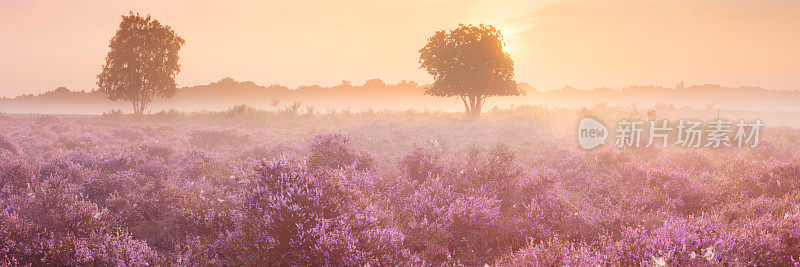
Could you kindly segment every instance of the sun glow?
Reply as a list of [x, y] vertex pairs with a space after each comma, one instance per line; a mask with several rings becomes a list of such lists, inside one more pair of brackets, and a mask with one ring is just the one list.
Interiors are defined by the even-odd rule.
[[510, 56], [512, 51], [509, 40], [511, 39], [511, 36], [513, 36], [515, 31], [511, 27], [495, 25], [495, 27], [499, 30], [502, 35], [503, 40], [503, 44], [502, 48], [503, 52], [508, 53]]

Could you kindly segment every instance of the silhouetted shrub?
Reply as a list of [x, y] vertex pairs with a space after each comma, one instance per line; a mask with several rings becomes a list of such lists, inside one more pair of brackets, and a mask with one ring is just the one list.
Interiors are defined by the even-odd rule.
[[242, 105], [237, 105], [231, 108], [226, 111], [226, 114], [230, 116], [240, 116], [245, 114], [252, 113], [256, 112], [256, 109], [252, 107], [247, 105], [241, 104]]
[[101, 116], [101, 120], [119, 120], [123, 118], [125, 116], [120, 109], [115, 109], [104, 112], [103, 112]]

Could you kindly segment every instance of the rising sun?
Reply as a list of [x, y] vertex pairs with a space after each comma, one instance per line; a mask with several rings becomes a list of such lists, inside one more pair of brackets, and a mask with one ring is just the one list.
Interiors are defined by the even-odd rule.
[[503, 52], [510, 54], [511, 54], [512, 49], [510, 49], [509, 42], [510, 37], [515, 33], [514, 29], [510, 27], [504, 26], [495, 26], [495, 28], [499, 30], [502, 36], [503, 40], [502, 48]]

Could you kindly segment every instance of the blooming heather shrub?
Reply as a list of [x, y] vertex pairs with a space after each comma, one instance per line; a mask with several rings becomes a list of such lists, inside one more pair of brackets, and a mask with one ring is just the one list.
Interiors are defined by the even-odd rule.
[[615, 166], [621, 164], [619, 163], [627, 162], [631, 160], [631, 155], [624, 152], [620, 150], [612, 148], [600, 148], [595, 154], [596, 160], [598, 164], [605, 166]]
[[372, 169], [375, 163], [374, 157], [368, 153], [357, 151], [353, 148], [349, 142], [349, 138], [339, 133], [329, 133], [316, 135], [311, 144], [311, 153], [308, 158], [307, 163], [309, 167], [316, 168], [324, 167], [329, 168], [343, 168], [349, 166], [355, 166], [356, 169], [364, 171]]
[[756, 188], [763, 190], [764, 194], [771, 196], [780, 197], [788, 193], [793, 190], [800, 190], [800, 163], [796, 162], [784, 163], [773, 166], [769, 166], [769, 168], [763, 172], [757, 182]]
[[505, 144], [497, 144], [487, 151], [482, 148], [475, 146], [469, 148], [464, 157], [458, 157], [453, 159], [446, 177], [456, 190], [479, 189], [488, 193], [500, 200], [503, 207], [520, 206], [527, 203], [531, 193], [536, 192], [522, 192], [518, 190], [520, 181], [524, 175], [522, 169], [514, 160], [513, 152]]
[[[185, 220], [185, 225], [180, 226], [187, 228], [187, 235], [183, 243], [188, 243], [183, 245], [195, 244], [189, 247], [200, 248], [197, 237], [209, 238], [210, 239], [215, 238], [228, 231], [233, 231], [235, 223], [241, 216], [241, 207], [238, 203], [241, 195], [225, 191], [232, 188], [223, 188], [215, 189], [207, 183], [195, 183], [196, 187], [184, 188], [188, 192], [181, 195], [181, 206], [177, 206], [177, 211]], [[244, 187], [251, 183], [249, 179], [245, 178], [240, 181], [239, 186]]]
[[416, 186], [412, 185], [411, 192], [400, 192], [400, 196], [393, 202], [396, 206], [395, 214], [403, 214], [398, 217], [399, 223], [407, 237], [405, 243], [408, 248], [419, 254], [423, 261], [431, 264], [460, 263], [470, 265], [489, 263], [494, 253], [504, 253], [500, 251], [505, 245], [500, 223], [501, 219], [499, 201], [488, 194], [474, 190], [466, 192], [457, 192], [442, 179], [430, 179]]
[[438, 155], [433, 151], [420, 147], [415, 147], [412, 151], [406, 154], [401, 157], [398, 164], [400, 170], [406, 178], [418, 181], [423, 182], [430, 178], [434, 178], [440, 176], [444, 171], [445, 166], [440, 160]]
[[178, 156], [173, 158], [174, 165], [181, 166], [175, 169], [179, 174], [180, 178], [186, 181], [210, 180], [214, 185], [227, 185], [233, 182], [229, 178], [229, 172], [224, 163], [220, 162], [218, 157], [203, 150], [197, 149], [190, 149], [190, 150]]
[[263, 159], [272, 160], [278, 158], [282, 156], [291, 156], [295, 152], [300, 150], [302, 148], [287, 144], [274, 144], [262, 143], [242, 152], [240, 158], [248, 160], [256, 160]]
[[413, 180], [389, 202], [397, 204], [396, 214], [400, 214], [400, 225], [407, 225], [404, 230], [408, 237], [406, 245], [419, 254], [423, 261], [433, 263], [458, 263], [472, 265], [491, 263], [500, 256], [524, 245], [527, 239], [544, 240], [550, 235], [559, 234], [578, 240], [587, 240], [601, 232], [601, 227], [606, 225], [600, 217], [597, 209], [585, 204], [576, 204], [568, 201], [563, 192], [551, 190], [554, 185], [547, 174], [535, 175], [524, 171], [514, 160], [514, 153], [506, 146], [501, 144], [493, 147], [487, 151], [476, 147], [470, 148], [464, 156], [433, 164], [425, 161], [435, 158], [423, 150], [418, 149], [401, 158], [400, 169], [411, 170], [410, 166], [428, 166], [445, 165], [447, 169], [439, 172], [440, 174], [423, 181]]
[[667, 220], [664, 225], [650, 231], [639, 228], [628, 228], [623, 234], [621, 239], [615, 243], [605, 243], [602, 253], [607, 256], [607, 262], [613, 262], [625, 265], [656, 265], [660, 264], [681, 265], [706, 265], [710, 264], [741, 265], [762, 265], [785, 266], [797, 264], [797, 258], [800, 254], [798, 250], [798, 226], [797, 213], [793, 212], [779, 219], [767, 215], [738, 226], [726, 225], [715, 216], [705, 216], [689, 220], [677, 218]]
[[128, 233], [113, 233], [95, 234], [93, 233], [89, 238], [77, 241], [75, 245], [76, 263], [82, 265], [104, 265], [127, 266], [141, 266], [154, 265], [159, 259], [157, 253], [148, 246], [146, 242], [134, 239]]
[[339, 168], [351, 165], [355, 163], [357, 157], [356, 153], [349, 142], [349, 138], [339, 133], [330, 133], [316, 135], [310, 146], [311, 152], [307, 161], [308, 165], [313, 168], [323, 167], [334, 168]]
[[2, 211], [0, 215], [0, 250], [6, 262], [13, 265], [127, 265], [142, 266], [154, 264], [158, 259], [158, 255], [142, 241], [138, 241], [123, 233], [104, 233], [92, 232], [86, 237], [78, 237], [67, 234], [53, 233], [22, 217], [17, 213]]
[[37, 170], [29, 164], [29, 160], [21, 158], [19, 155], [13, 155], [6, 153], [0, 153], [0, 195], [7, 193], [15, 193], [28, 188], [28, 186], [37, 180], [36, 172]]
[[191, 134], [190, 143], [191, 144], [198, 147], [213, 148], [224, 146], [232, 146], [245, 144], [250, 141], [250, 136], [239, 134], [237, 131], [229, 129], [230, 130], [200, 130], [196, 131]]
[[[0, 127], [17, 152], [0, 147], [0, 265], [215, 265], [503, 265], [596, 265], [607, 266], [666, 265], [746, 265], [793, 266], [800, 260], [800, 178], [798, 129], [774, 129], [757, 148], [715, 149], [658, 148], [623, 150], [607, 147], [585, 152], [576, 147], [573, 140], [550, 139], [545, 132], [524, 133], [523, 116], [497, 123], [502, 111], [478, 123], [463, 124], [440, 113], [420, 116], [415, 113], [313, 117], [290, 124], [271, 123], [269, 132], [252, 122], [220, 121], [224, 116], [178, 114], [181, 120], [96, 121], [90, 118], [61, 118], [56, 122], [37, 122], [36, 117], [0, 121]], [[221, 124], [251, 141], [216, 146], [191, 145], [193, 133], [215, 130]], [[320, 134], [309, 143], [296, 141], [318, 128], [296, 128], [310, 122], [324, 128], [333, 125], [358, 126], [348, 138], [340, 134]], [[402, 152], [410, 143], [423, 141], [436, 150], [417, 148]], [[373, 154], [353, 148], [351, 140], [364, 142]], [[513, 139], [515, 146], [485, 145]], [[300, 151], [310, 144], [311, 150], [305, 159]], [[386, 165], [397, 160], [396, 171]], [[359, 126], [359, 117], [370, 122]]]
[[747, 171], [740, 171], [732, 172], [731, 176], [733, 181], [730, 187], [731, 194], [736, 195], [744, 194], [751, 198], [754, 198], [762, 196], [779, 197], [789, 193], [800, 189], [800, 182], [797, 178], [800, 173], [800, 164], [792, 162], [773, 163], [767, 164], [762, 164]]
[[106, 175], [91, 177], [87, 177], [83, 184], [83, 194], [91, 201], [98, 204], [104, 204], [108, 198], [115, 194], [125, 194], [138, 187], [146, 180], [141, 173], [130, 171], [124, 171]]
[[[773, 142], [769, 140], [762, 140], [757, 147], [749, 151], [755, 154], [753, 158], [762, 159], [775, 159], [783, 161], [791, 159], [792, 155], [792, 151], [782, 148], [778, 146]], [[797, 139], [796, 135], [789, 138]]]
[[59, 156], [60, 160], [73, 163], [80, 165], [85, 168], [90, 169], [96, 169], [100, 161], [97, 155], [90, 154], [83, 149], [76, 149], [74, 150], [70, 150]]
[[46, 180], [29, 182], [26, 188], [11, 196], [3, 197], [0, 215], [0, 250], [8, 261], [15, 264], [75, 265], [86, 264], [146, 264], [155, 260], [157, 255], [144, 243], [122, 235], [113, 236], [105, 223], [108, 213], [78, 193], [82, 188], [65, 172], [53, 172], [47, 176]]
[[84, 198], [75, 194], [79, 188], [69, 184], [67, 180], [59, 177], [51, 177], [49, 180], [34, 184], [27, 194], [11, 196], [7, 201], [9, 210], [20, 214], [33, 223], [51, 232], [73, 235], [79, 237], [86, 237], [92, 231], [103, 228], [102, 222], [97, 218], [103, 214], [98, 206]]
[[[645, 254], [660, 256], [668, 263], [682, 265], [695, 263], [698, 257], [692, 255], [705, 255], [709, 247], [713, 248], [715, 244], [724, 234], [722, 226], [717, 223], [713, 218], [699, 218], [701, 219], [691, 221], [680, 219], [669, 220], [661, 227], [654, 230], [648, 240], [651, 243], [647, 247], [651, 247], [655, 250]], [[704, 259], [709, 262], [714, 263], [715, 259], [711, 256]]]
[[167, 164], [168, 160], [157, 157], [149, 157], [145, 156], [144, 161], [139, 163], [135, 168], [129, 171], [140, 173], [144, 175], [149, 177], [153, 177], [157, 179], [162, 179], [165, 177], [172, 177], [172, 174], [177, 168]]
[[60, 123], [61, 121], [60, 119], [55, 116], [51, 115], [41, 115], [43, 116], [39, 116], [36, 120], [37, 123], [42, 124], [47, 124]]
[[689, 152], [685, 151], [680, 151], [682, 152], [669, 154], [665, 158], [673, 169], [679, 169], [694, 172], [711, 170], [715, 170], [717, 167], [708, 153], [704, 151], [693, 151]]
[[552, 238], [540, 243], [532, 243], [513, 254], [504, 256], [498, 260], [498, 266], [594, 266], [604, 262], [601, 255], [597, 251], [586, 244], [566, 242], [558, 238]]
[[525, 217], [527, 221], [536, 223], [530, 226], [534, 231], [528, 233], [528, 236], [537, 239], [556, 235], [571, 241], [590, 241], [594, 238], [599, 237], [602, 232], [603, 223], [603, 219], [598, 209], [585, 203], [577, 203], [565, 196], [567, 193], [556, 189], [552, 189], [547, 192], [531, 200], [530, 204], [525, 205], [526, 211]]
[[174, 149], [168, 146], [156, 143], [149, 143], [141, 146], [141, 149], [145, 151], [145, 152], [149, 157], [156, 158], [161, 160], [165, 160], [175, 153]]
[[0, 153], [4, 150], [15, 154], [19, 151], [17, 147], [9, 138], [4, 135], [0, 134]]
[[62, 155], [52, 159], [42, 165], [39, 170], [39, 176], [45, 179], [56, 178], [65, 179], [71, 182], [79, 182], [92, 175], [91, 171], [77, 162], [73, 162], [67, 155]]
[[[778, 245], [782, 260], [786, 263], [791, 262], [796, 265], [800, 263], [800, 210], [796, 205], [792, 211], [785, 214], [783, 218], [779, 217], [773, 221], [771, 229], [774, 229], [779, 239], [779, 245]], [[774, 243], [768, 245], [775, 246]]]
[[370, 171], [375, 169], [377, 164], [377, 159], [373, 154], [363, 151], [359, 151], [356, 155], [356, 160], [353, 166], [354, 169], [360, 171]]
[[13, 117], [9, 116], [5, 113], [0, 113], [0, 122], [13, 122], [17, 121], [17, 119]]
[[184, 209], [193, 207], [190, 201], [192, 195], [198, 192], [190, 192], [178, 191], [157, 181], [141, 184], [136, 190], [115, 193], [108, 197], [104, 204], [109, 211], [110, 220], [128, 229], [134, 238], [145, 240], [151, 247], [163, 250], [170, 250], [183, 243], [188, 236], [196, 233], [196, 226], [190, 223], [189, 217]]
[[494, 168], [505, 170], [513, 167], [515, 156], [513, 152], [507, 144], [501, 143], [494, 145], [488, 153], [488, 163], [489, 167]]
[[120, 128], [115, 130], [113, 134], [114, 134], [114, 136], [125, 140], [134, 142], [136, 141], [140, 141], [144, 138], [145, 134], [139, 129], [138, 128], [134, 128], [124, 127], [125, 128]]
[[680, 172], [659, 170], [651, 170], [648, 174], [647, 180], [649, 187], [669, 200], [666, 202], [671, 209], [688, 214], [697, 213], [706, 209], [712, 203], [714, 198], [711, 191], [704, 190], [703, 185], [696, 180], [690, 178], [685, 174]]
[[789, 196], [782, 198], [778, 198], [763, 196], [740, 202], [735, 202], [727, 204], [721, 211], [721, 215], [726, 223], [740, 222], [747, 219], [755, 219], [767, 215], [778, 217], [782, 216], [792, 209], [792, 205], [799, 202], [798, 196]]
[[342, 176], [318, 176], [322, 172], [312, 172], [300, 165], [284, 159], [274, 161], [260, 163], [241, 199], [242, 215], [235, 223], [235, 229], [222, 234], [221, 238], [209, 244], [210, 249], [198, 244], [184, 252], [182, 262], [210, 262], [227, 265], [250, 265], [268, 262], [280, 265], [356, 265], [363, 264], [376, 265], [399, 264], [406, 251], [402, 248], [403, 234], [389, 227], [370, 207], [365, 207], [361, 195], [348, 187]]
[[138, 166], [145, 164], [146, 159], [141, 150], [137, 149], [128, 149], [130, 150], [116, 151], [110, 151], [109, 155], [104, 156], [100, 167], [103, 171], [111, 173], [137, 169]]
[[800, 252], [798, 245], [800, 241], [800, 226], [797, 213], [788, 214], [784, 217], [774, 218], [769, 215], [747, 221], [739, 227], [729, 233], [715, 248], [715, 256], [718, 261], [725, 263], [766, 266], [784, 266], [797, 265]]

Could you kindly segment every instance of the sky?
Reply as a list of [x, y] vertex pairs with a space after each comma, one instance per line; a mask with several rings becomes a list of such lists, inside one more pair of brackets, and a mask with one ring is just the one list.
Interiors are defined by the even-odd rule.
[[733, 0], [613, 0], [487, 1], [477, 0], [443, 1], [400, 0], [282, 1], [216, 1], [212, 0], [124, 1], [0, 0], [0, 98], [29, 93], [41, 93], [63, 85], [75, 91], [96, 89], [96, 78], [122, 16], [131, 11], [150, 15], [173, 28], [187, 42], [180, 52], [182, 69], [177, 78], [179, 87], [207, 84], [225, 77], [266, 85], [281, 84], [293, 87], [301, 85], [335, 85], [346, 79], [358, 84], [374, 77], [392, 83], [405, 79], [427, 84], [432, 79], [418, 64], [418, 51], [435, 31], [454, 28], [459, 24], [490, 24], [502, 30], [510, 54], [515, 63], [517, 81], [529, 83], [538, 90], [550, 90], [569, 86], [588, 89], [598, 87], [622, 88], [632, 85], [658, 85], [673, 87], [682, 81], [688, 85], [710, 83], [732, 86], [748, 85], [781, 90], [800, 90], [800, 0], [755, 1]]

